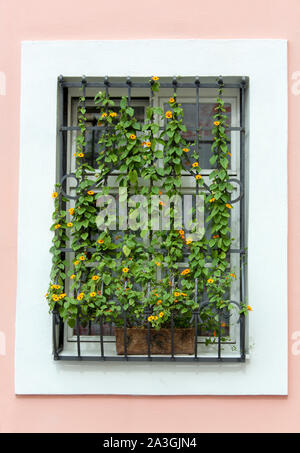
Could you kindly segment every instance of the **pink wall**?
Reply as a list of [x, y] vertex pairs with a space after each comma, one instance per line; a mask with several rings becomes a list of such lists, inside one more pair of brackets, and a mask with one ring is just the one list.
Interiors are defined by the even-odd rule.
[[300, 69], [300, 31], [299, 26], [300, 0], [252, 0], [245, 3], [235, 0], [220, 1], [192, 0], [187, 1], [171, 0], [116, 0], [112, 2], [97, 0], [89, 0], [87, 10], [84, 2], [76, 0], [52, 0], [48, 2], [36, 0], [0, 0], [0, 71], [5, 73], [7, 82], [6, 95], [0, 95], [0, 156], [2, 205], [0, 245], [1, 302], [0, 329], [6, 336], [6, 355], [0, 355], [0, 432], [58, 432], [62, 431], [137, 432], [187, 432], [242, 431], [249, 432], [272, 431], [300, 431], [300, 355], [292, 355], [292, 339], [289, 348], [289, 397], [117, 397], [113, 396], [67, 397], [15, 397], [14, 392], [14, 338], [17, 262], [17, 232], [20, 72], [20, 40], [91, 39], [194, 38], [288, 38], [289, 47], [289, 209], [289, 339], [294, 331], [300, 331], [300, 280], [298, 275], [300, 264], [300, 177], [300, 153], [298, 147], [300, 140], [300, 97], [292, 93], [292, 74]]

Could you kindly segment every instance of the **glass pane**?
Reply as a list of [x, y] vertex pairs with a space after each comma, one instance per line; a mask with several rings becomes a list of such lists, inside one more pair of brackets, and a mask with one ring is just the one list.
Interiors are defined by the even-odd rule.
[[[196, 121], [196, 103], [181, 103], [184, 116], [184, 122], [187, 128], [187, 132], [183, 133], [183, 136], [189, 144], [190, 153], [186, 153], [183, 163], [185, 168], [188, 169], [195, 160], [191, 157], [195, 149], [196, 151], [196, 130], [198, 127], [200, 136], [199, 139], [199, 164], [202, 169], [211, 169], [215, 167], [210, 164], [209, 160], [211, 156], [211, 148], [213, 141], [211, 133], [211, 128], [212, 130], [214, 120], [213, 116], [215, 113], [215, 103], [199, 103], [199, 122], [197, 126]], [[231, 104], [225, 102], [225, 114], [227, 117], [227, 123], [230, 128], [231, 124]], [[231, 168], [231, 156], [228, 154], [229, 164], [229, 168]], [[164, 109], [165, 111], [169, 109], [169, 104], [165, 104]], [[231, 153], [230, 143], [228, 143], [228, 151]], [[231, 135], [227, 132], [228, 139]]]

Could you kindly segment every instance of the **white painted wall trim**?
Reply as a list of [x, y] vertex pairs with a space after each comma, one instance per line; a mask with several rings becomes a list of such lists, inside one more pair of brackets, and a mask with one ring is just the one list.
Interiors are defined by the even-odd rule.
[[[283, 40], [142, 40], [138, 41], [64, 41], [22, 42], [21, 126], [18, 247], [18, 278], [15, 357], [15, 393], [20, 394], [101, 394], [168, 395], [287, 395], [287, 42]], [[107, 74], [117, 76], [171, 76], [175, 75], [224, 76], [248, 76], [250, 80], [248, 107], [249, 111], [249, 228], [248, 249], [249, 303], [254, 308], [250, 322], [250, 336], [255, 345], [250, 359], [245, 364], [90, 363], [55, 362], [52, 357], [51, 320], [44, 297], [47, 288], [51, 261], [50, 249], [52, 234], [49, 230], [53, 206], [51, 195], [55, 181], [56, 167], [56, 144], [57, 78], [60, 73], [66, 76], [103, 76]]]

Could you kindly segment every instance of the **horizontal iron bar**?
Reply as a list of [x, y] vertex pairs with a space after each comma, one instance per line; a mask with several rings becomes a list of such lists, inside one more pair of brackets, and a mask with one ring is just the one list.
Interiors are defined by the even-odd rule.
[[[73, 252], [74, 253], [78, 253], [78, 251], [75, 251], [71, 248], [57, 248], [62, 252], [69, 253]], [[231, 253], [235, 253], [246, 254], [246, 251], [241, 249], [229, 249], [230, 254]], [[97, 250], [96, 248], [87, 248], [85, 249], [88, 253], [89, 251], [93, 252]]]
[[145, 356], [141, 357], [121, 356], [123, 357], [113, 356], [79, 356], [59, 356], [54, 360], [71, 361], [97, 361], [101, 362], [110, 361], [119, 361], [154, 362], [163, 362], [167, 363], [174, 362], [245, 362], [245, 357], [220, 357], [222, 358], [214, 357], [165, 357], [153, 356], [149, 357]]
[[[103, 82], [86, 82], [85, 85], [86, 88], [106, 88], [106, 84]], [[71, 88], [75, 87], [82, 88], [82, 82], [71, 82], [64, 81], [60, 82], [63, 87]], [[151, 86], [150, 82], [131, 82], [131, 88], [150, 88]], [[128, 84], [125, 82], [109, 82], [108, 88], [124, 88], [128, 89]], [[195, 88], [197, 84], [190, 82], [184, 83], [177, 83], [176, 88]], [[213, 83], [200, 83], [199, 88], [214, 88], [218, 89], [219, 85], [217, 82]], [[238, 83], [224, 83], [223, 88], [240, 88], [242, 84]], [[172, 82], [160, 82], [160, 88], [170, 88], [174, 89], [174, 86]]]
[[[80, 130], [80, 127], [78, 126], [63, 126], [59, 128], [59, 130], [60, 132], [65, 131], [73, 131]], [[191, 131], [209, 131], [213, 128], [208, 127], [194, 128], [192, 127], [188, 129]], [[88, 126], [84, 129], [89, 130], [98, 130], [105, 129], [105, 126]], [[245, 131], [244, 128], [238, 127], [229, 127], [224, 129], [231, 131], [239, 131], [243, 132]], [[160, 129], [163, 130], [162, 126]]]

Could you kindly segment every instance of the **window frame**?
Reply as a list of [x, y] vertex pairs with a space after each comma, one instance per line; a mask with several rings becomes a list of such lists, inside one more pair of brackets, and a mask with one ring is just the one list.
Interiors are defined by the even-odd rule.
[[[15, 390], [17, 394], [110, 394], [161, 395], [287, 395], [287, 40], [191, 40], [73, 41], [22, 42], [21, 117], [18, 247], [18, 284], [16, 321]], [[47, 287], [50, 264], [49, 250], [52, 236], [48, 229], [52, 213], [52, 193], [56, 164], [55, 150], [58, 137], [56, 133], [57, 101], [55, 97], [57, 86], [57, 76], [61, 73], [80, 76], [85, 72], [89, 77], [99, 73], [99, 57], [107, 73], [131, 76], [156, 73], [161, 75], [196, 74], [209, 78], [220, 73], [232, 79], [243, 74], [249, 76], [250, 88], [246, 102], [251, 127], [245, 137], [246, 145], [249, 151], [247, 183], [249, 187], [248, 209], [249, 213], [248, 301], [255, 304], [249, 334], [255, 345], [250, 360], [243, 364], [196, 366], [190, 363], [181, 368], [174, 364], [151, 364], [151, 374], [148, 364], [106, 364], [105, 369], [98, 364], [76, 363], [55, 363], [51, 360], [52, 342], [48, 309], [41, 297]], [[38, 203], [40, 215], [38, 225], [32, 230], [32, 199]], [[155, 60], [147, 58], [134, 64], [127, 55], [155, 55]], [[181, 386], [186, 378], [190, 386]], [[260, 232], [268, 232], [268, 240]], [[268, 76], [271, 67], [273, 76]], [[264, 192], [264, 203], [260, 202]]]

